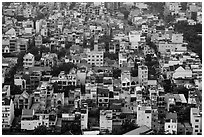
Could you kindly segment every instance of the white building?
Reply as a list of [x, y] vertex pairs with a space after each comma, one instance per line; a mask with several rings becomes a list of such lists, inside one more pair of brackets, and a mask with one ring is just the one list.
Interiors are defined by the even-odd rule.
[[111, 134], [112, 130], [112, 110], [100, 110], [100, 131], [102, 132], [106, 132], [107, 129]]
[[203, 134], [202, 133], [202, 116], [199, 109], [197, 108], [191, 108], [190, 115], [190, 123], [192, 124], [193, 130], [193, 135]]
[[119, 58], [119, 66], [122, 67], [124, 63], [127, 63], [127, 57], [125, 53], [120, 53], [118, 54]]
[[14, 80], [14, 84], [20, 87], [21, 90], [26, 89], [26, 80], [22, 78], [22, 75], [15, 75]]
[[122, 70], [121, 75], [121, 79], [122, 89], [125, 89], [123, 90], [128, 91], [127, 93], [129, 93], [129, 92], [131, 85], [131, 77], [130, 70], [126, 69], [124, 70]]
[[22, 110], [21, 125], [21, 130], [33, 130], [37, 127], [42, 125], [46, 125], [44, 126], [49, 127], [49, 114], [42, 114], [40, 113], [35, 115], [34, 109], [24, 109]]
[[151, 128], [152, 122], [152, 110], [150, 106], [140, 106], [140, 104], [137, 108], [137, 122], [138, 126], [144, 126], [144, 125], [150, 128]]
[[180, 67], [176, 69], [173, 75], [174, 80], [176, 78], [191, 78], [192, 76], [192, 71], [189, 69], [185, 70], [184, 68], [180, 66]]
[[88, 53], [87, 54], [87, 58], [88, 64], [98, 66], [103, 66], [104, 56], [103, 52], [101, 51], [92, 51]]
[[81, 110], [81, 130], [87, 129], [88, 127], [88, 105], [87, 104], [83, 104], [82, 103], [83, 107]]
[[172, 43], [183, 43], [183, 34], [172, 34]]
[[138, 43], [140, 40], [140, 33], [136, 31], [131, 31], [129, 34], [129, 41], [131, 44], [131, 49], [137, 49], [138, 47]]
[[177, 113], [167, 113], [166, 117], [165, 126], [164, 125], [165, 131], [166, 133], [177, 134]]
[[9, 101], [9, 99], [7, 100], [3, 100], [2, 103], [2, 129], [7, 129], [11, 127], [12, 125], [12, 123], [14, 119], [14, 104], [11, 98]]
[[35, 59], [33, 58], [35, 58], [33, 54], [29, 53], [27, 54], [23, 57], [23, 67], [25, 68], [34, 67]]

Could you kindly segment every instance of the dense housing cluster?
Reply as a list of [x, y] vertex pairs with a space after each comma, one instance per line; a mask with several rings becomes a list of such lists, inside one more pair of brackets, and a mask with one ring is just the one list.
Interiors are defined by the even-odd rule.
[[3, 4], [2, 29], [2, 52], [3, 56], [2, 63], [2, 126], [3, 134], [81, 134], [85, 135], [94, 134], [118, 135], [163, 134], [193, 135], [202, 134], [202, 66], [199, 48], [202, 40], [202, 32], [199, 28], [202, 23], [202, 4], [189, 2], [184, 3], [178, 2], [155, 3], [119, 2], [14, 2], [7, 2]]

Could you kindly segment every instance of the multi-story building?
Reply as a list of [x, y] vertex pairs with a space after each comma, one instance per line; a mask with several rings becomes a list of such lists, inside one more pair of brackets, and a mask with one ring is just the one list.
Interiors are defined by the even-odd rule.
[[81, 129], [83, 130], [88, 128], [88, 105], [86, 104], [82, 104], [81, 111]]
[[130, 70], [126, 69], [123, 69], [121, 73], [121, 79], [122, 89], [124, 89], [128, 91], [130, 90], [131, 84], [131, 75]]
[[59, 106], [64, 106], [65, 102], [64, 104], [65, 100], [64, 97], [64, 93], [55, 93], [51, 94], [47, 96], [49, 100], [50, 98], [51, 100], [51, 107], [54, 108], [58, 107]]
[[9, 43], [10, 43], [9, 47], [10, 53], [15, 52], [16, 51], [17, 39], [16, 37], [11, 37]]
[[88, 53], [87, 56], [87, 60], [88, 64], [96, 66], [103, 66], [104, 55], [102, 51], [92, 51]]
[[111, 134], [112, 130], [112, 110], [100, 110], [100, 130], [101, 132], [105, 132], [106, 134], [107, 129]]
[[25, 68], [34, 67], [35, 59], [33, 58], [35, 58], [33, 54], [29, 53], [27, 54], [23, 57], [23, 67]]
[[158, 130], [160, 131], [164, 131], [164, 124], [165, 120], [164, 122], [165, 115], [165, 111], [166, 107], [165, 102], [165, 94], [164, 89], [163, 87], [159, 87], [157, 91], [158, 93], [157, 101], [158, 111]]
[[148, 67], [144, 65], [140, 65], [142, 66], [138, 66], [138, 74], [139, 84], [142, 86], [147, 86], [148, 82]]
[[136, 31], [133, 31], [129, 32], [129, 41], [131, 44], [131, 49], [138, 49], [138, 44], [140, 40], [140, 33]]
[[10, 53], [10, 48], [9, 43], [10, 45], [9, 40], [10, 39], [5, 38], [7, 39], [2, 39], [2, 53]]
[[138, 126], [142, 126], [145, 125], [150, 128], [151, 128], [152, 124], [152, 110], [150, 106], [140, 106], [140, 104], [137, 108], [137, 122]]
[[23, 52], [21, 51], [26, 52], [27, 51], [28, 45], [28, 39], [20, 38], [16, 40], [18, 41], [17, 42], [16, 51], [19, 52]]
[[192, 126], [193, 130], [193, 134], [192, 132], [193, 135], [198, 135], [202, 134], [202, 116], [200, 110], [197, 108], [191, 108], [190, 113], [190, 122]]
[[168, 11], [170, 11], [171, 15], [175, 15], [179, 13], [181, 9], [181, 4], [178, 2], [166, 2], [165, 5], [166, 6]]
[[39, 48], [42, 46], [42, 36], [41, 35], [37, 35], [36, 37], [35, 35], [35, 46]]
[[177, 113], [168, 113], [166, 114], [165, 127], [165, 131], [166, 133], [175, 134], [176, 136], [177, 132], [177, 125], [178, 123], [177, 120], [178, 122], [177, 117]]
[[183, 43], [183, 34], [172, 34], [172, 40], [171, 38], [172, 43]]
[[126, 65], [127, 62], [127, 55], [124, 53], [120, 53], [118, 54], [119, 58], [119, 67], [123, 67], [125, 63]]
[[[12, 100], [13, 99], [10, 99], [6, 98], [2, 100], [2, 129], [7, 129], [11, 128], [13, 120], [14, 120], [14, 104]], [[4, 92], [1, 93], [4, 94]]]
[[98, 97], [98, 105], [99, 107], [103, 107], [107, 108], [109, 105], [109, 89], [106, 89], [102, 87], [103, 88], [98, 88], [97, 91], [98, 96], [97, 94]]
[[24, 109], [22, 110], [21, 123], [21, 130], [26, 130], [30, 131], [35, 129], [37, 127], [43, 125], [47, 127], [47, 128], [53, 125], [53, 123], [55, 124], [54, 120], [50, 119], [49, 115], [50, 117], [50, 114], [48, 113], [46, 114], [35, 112], [34, 109]]

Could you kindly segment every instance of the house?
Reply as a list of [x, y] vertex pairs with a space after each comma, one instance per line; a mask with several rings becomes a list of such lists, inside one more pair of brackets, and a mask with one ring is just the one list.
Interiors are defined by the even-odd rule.
[[24, 9], [23, 10], [23, 16], [26, 18], [32, 17], [33, 13], [33, 6], [30, 4], [26, 4]]
[[144, 89], [139, 86], [138, 85], [135, 89], [136, 95], [136, 100], [137, 104], [141, 104], [143, 100], [143, 95], [142, 94], [143, 90]]
[[49, 119], [49, 114], [37, 113], [33, 110], [35, 109], [24, 109], [22, 110], [21, 123], [21, 130], [26, 130], [30, 131], [35, 129], [35, 128], [39, 126], [44, 125], [48, 128], [50, 126]]
[[185, 122], [184, 123], [185, 131], [185, 135], [192, 135], [193, 129], [191, 125], [189, 124], [191, 123]]
[[21, 123], [21, 129], [26, 130], [34, 130], [35, 128], [36, 126], [37, 128], [37, 122], [35, 121], [34, 123], [34, 110], [28, 109], [24, 109], [22, 110]]
[[89, 64], [85, 63], [79, 63], [78, 65], [77, 63], [78, 69], [77, 68], [77, 72], [76, 76], [77, 74], [78, 83], [82, 83], [80, 84], [85, 85], [86, 75], [86, 74], [90, 68], [91, 66]]
[[27, 54], [23, 57], [23, 67], [25, 68], [34, 67], [35, 59], [33, 58], [35, 58], [33, 54], [29, 53]]
[[181, 6], [179, 2], [166, 2], [165, 5], [169, 11], [170, 11], [171, 15], [175, 15], [179, 13], [181, 9]]
[[100, 131], [102, 132], [106, 132], [108, 130], [110, 134], [112, 131], [112, 118], [113, 114], [112, 116], [112, 110], [100, 110]]
[[158, 120], [159, 117], [158, 116], [159, 112], [158, 114], [158, 109], [157, 108], [153, 108], [152, 106], [152, 116], [151, 125], [151, 129], [154, 129], [152, 130], [157, 131], [159, 128], [159, 118]]
[[126, 68], [124, 68], [123, 70], [122, 68], [121, 75], [121, 79], [122, 89], [129, 91], [130, 90], [131, 82], [131, 78], [130, 69]]
[[160, 41], [158, 45], [159, 45], [158, 51], [162, 54], [169, 53], [170, 55], [171, 52], [175, 52], [177, 45], [183, 45], [179, 43], [170, 43], [162, 41], [161, 42]]
[[10, 53], [10, 44], [9, 39], [2, 39], [2, 53]]
[[65, 102], [64, 104], [65, 100], [64, 97], [64, 93], [53, 93], [51, 96], [51, 106], [52, 108], [56, 108], [61, 105], [64, 106]]
[[177, 126], [177, 129], [178, 133], [176, 134], [181, 135], [185, 135], [185, 126], [181, 123], [179, 122]]
[[135, 65], [134, 57], [133, 56], [129, 56], [127, 60], [127, 67], [133, 68]]
[[168, 113], [166, 114], [165, 127], [165, 132], [168, 133], [173, 134], [177, 134], [177, 123], [178, 125], [177, 117], [177, 113]]
[[172, 43], [183, 43], [183, 34], [172, 34], [172, 40], [171, 38]]
[[119, 99], [119, 100], [117, 99], [113, 99], [115, 100], [110, 100], [110, 110], [112, 110], [112, 117], [113, 115], [112, 120], [112, 127], [113, 131], [116, 127], [117, 130], [117, 126], [121, 126], [122, 124], [122, 120], [124, 120], [120, 117], [122, 113], [122, 106], [124, 103], [124, 101]]
[[124, 53], [120, 53], [118, 54], [119, 58], [119, 67], [123, 67], [123, 64], [127, 63], [127, 55]]
[[30, 95], [25, 91], [21, 94], [16, 94], [14, 100], [14, 104], [16, 109], [30, 109], [30, 108], [32, 104], [32, 95]]
[[102, 88], [98, 87], [100, 88], [97, 88], [97, 92], [98, 102], [98, 106], [101, 107], [105, 107], [105, 108], [109, 106], [109, 89]]
[[192, 134], [195, 135], [203, 134], [202, 133], [202, 116], [200, 110], [197, 108], [191, 108], [190, 113], [190, 122], [192, 126], [193, 130]]
[[65, 61], [66, 63], [71, 62], [75, 64], [81, 63], [82, 57], [81, 59], [81, 55], [76, 54], [78, 55], [65, 56]]
[[5, 34], [8, 35], [15, 37], [17, 36], [16, 31], [14, 28], [9, 29], [6, 33], [5, 31]]
[[3, 100], [5, 98], [10, 98], [11, 93], [10, 92], [10, 85], [4, 85], [2, 91], [2, 96]]
[[157, 85], [157, 80], [148, 80], [148, 84], [147, 85], [151, 87], [156, 87]]
[[49, 54], [43, 53], [42, 52], [42, 56], [40, 60], [41, 64], [42, 67], [46, 67], [44, 66], [48, 67], [52, 67], [57, 64], [57, 54], [53, 53], [47, 53]]
[[184, 78], [182, 79], [188, 78], [192, 78], [192, 71], [189, 69], [185, 69], [181, 66], [177, 68], [174, 73], [173, 76], [174, 79], [179, 78]]

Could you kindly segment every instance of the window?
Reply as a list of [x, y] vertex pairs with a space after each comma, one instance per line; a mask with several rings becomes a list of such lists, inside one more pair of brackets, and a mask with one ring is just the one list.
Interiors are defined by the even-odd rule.
[[196, 119], [195, 122], [199, 122], [199, 119]]
[[195, 132], [198, 132], [198, 130], [195, 130]]
[[195, 124], [195, 128], [198, 128], [200, 126], [196, 125]]
[[168, 128], [170, 128], [170, 125], [168, 125]]

